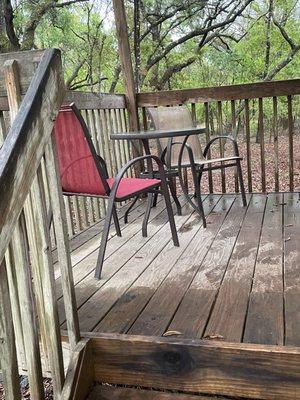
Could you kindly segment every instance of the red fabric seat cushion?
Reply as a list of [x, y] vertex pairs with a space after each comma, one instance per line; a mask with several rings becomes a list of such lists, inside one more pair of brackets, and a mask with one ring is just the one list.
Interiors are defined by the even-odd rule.
[[[157, 179], [152, 179], [130, 178], [122, 178], [119, 185], [117, 192], [117, 196], [116, 196], [118, 199], [127, 197], [134, 196], [134, 194], [138, 192], [146, 189], [149, 188], [149, 189], [159, 185], [161, 181]], [[110, 188], [112, 188], [114, 182], [114, 178], [108, 178], [107, 182]]]
[[[55, 123], [55, 135], [62, 187], [65, 193], [76, 193], [86, 195], [93, 195], [106, 197], [107, 193], [99, 173], [85, 134], [79, 120], [71, 107], [67, 106], [61, 108]], [[116, 199], [120, 199], [132, 196], [136, 193], [146, 189], [160, 185], [160, 179], [123, 178], [118, 187]], [[114, 178], [108, 178], [107, 183], [111, 189], [114, 182]]]

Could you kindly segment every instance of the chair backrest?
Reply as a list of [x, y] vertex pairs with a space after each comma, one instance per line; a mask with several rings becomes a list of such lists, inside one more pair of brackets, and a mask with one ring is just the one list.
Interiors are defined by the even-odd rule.
[[109, 194], [109, 187], [106, 181], [107, 175], [105, 163], [96, 153], [87, 127], [84, 120], [79, 111], [73, 103], [69, 106], [63, 106], [59, 112], [55, 124], [55, 139], [59, 165], [61, 181], [63, 192], [68, 193], [105, 196]]
[[[148, 107], [147, 112], [154, 127], [154, 129], [163, 130], [186, 128], [192, 127], [194, 126], [189, 109], [185, 106], [161, 107]], [[192, 148], [195, 159], [203, 159], [203, 153], [198, 135], [189, 136], [188, 143]], [[168, 141], [177, 142], [183, 142], [184, 137], [171, 138], [171, 139], [166, 138], [158, 139], [157, 145], [159, 154], [167, 147]], [[177, 165], [180, 148], [180, 146], [173, 146], [171, 157], [171, 165]], [[183, 153], [183, 162], [188, 162], [188, 157], [186, 152]]]

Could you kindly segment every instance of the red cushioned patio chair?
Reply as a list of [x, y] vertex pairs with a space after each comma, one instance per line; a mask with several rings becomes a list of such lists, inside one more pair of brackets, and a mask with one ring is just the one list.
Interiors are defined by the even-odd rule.
[[[96, 279], [101, 279], [101, 274], [112, 216], [113, 217], [117, 235], [121, 237], [121, 233], [115, 205], [115, 202], [122, 202], [140, 194], [156, 193], [159, 192], [163, 194], [165, 200], [173, 241], [175, 246], [179, 246], [178, 238], [167, 184], [163, 165], [158, 157], [149, 155], [138, 157], [130, 161], [120, 170], [115, 178], [109, 178], [105, 161], [97, 154], [86, 124], [75, 104], [68, 106], [63, 106], [59, 112], [55, 125], [55, 138], [58, 157], [62, 188], [65, 195], [74, 195], [93, 196], [108, 199], [108, 205], [95, 274]], [[159, 179], [133, 178], [125, 178], [123, 177], [127, 170], [135, 163], [149, 159], [157, 164], [160, 173]], [[151, 205], [152, 196], [148, 196], [148, 203], [143, 222], [142, 232], [143, 236], [147, 236], [147, 226]]]

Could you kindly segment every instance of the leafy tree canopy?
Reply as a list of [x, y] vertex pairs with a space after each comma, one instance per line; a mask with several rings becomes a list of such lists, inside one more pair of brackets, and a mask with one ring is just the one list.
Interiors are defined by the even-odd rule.
[[[126, 7], [137, 90], [156, 90], [207, 86], [278, 79], [288, 79], [297, 77], [300, 66], [299, 52], [300, 48], [300, 39], [299, 0], [185, 0], [126, 0]], [[112, 4], [110, 0], [5, 0], [0, 3], [0, 52], [25, 50], [35, 48], [57, 47], [62, 50], [67, 86], [71, 89], [102, 91], [123, 91], [115, 34]]]

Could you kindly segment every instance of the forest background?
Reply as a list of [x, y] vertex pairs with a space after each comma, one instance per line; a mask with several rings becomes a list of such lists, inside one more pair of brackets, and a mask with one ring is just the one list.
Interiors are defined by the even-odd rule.
[[[300, 9], [298, 0], [185, 0], [128, 0], [125, 2], [135, 74], [137, 90], [148, 91], [222, 85], [295, 78], [299, 76], [300, 66]], [[0, 52], [7, 52], [39, 48], [56, 47], [62, 50], [67, 85], [69, 89], [90, 90], [97, 92], [122, 92], [123, 90], [112, 6], [112, 1], [102, 0], [73, 0], [69, 1], [47, 0], [2, 0], [0, 6]]]
[[[300, 0], [125, 0], [127, 19], [135, 78], [136, 92], [216, 86], [277, 80], [294, 79], [300, 76]], [[115, 29], [112, 0], [1, 0], [0, 5], [0, 52], [5, 52], [56, 47], [62, 50], [66, 84], [69, 90], [91, 91], [97, 94], [106, 92], [124, 93], [124, 82], [122, 78]], [[288, 190], [288, 163], [289, 146], [287, 135], [287, 98], [280, 98], [278, 102], [280, 171], [280, 190]], [[273, 178], [274, 150], [272, 135], [272, 102], [266, 99], [264, 105], [267, 189], [274, 190]], [[260, 157], [257, 98], [250, 103], [254, 190], [260, 190]], [[299, 126], [300, 102], [297, 95], [293, 107], [295, 183], [295, 189], [300, 188], [300, 144]], [[242, 155], [247, 158], [245, 138], [243, 103], [236, 105], [240, 111], [237, 131]], [[224, 131], [230, 131], [230, 101], [224, 109]], [[217, 118], [217, 110], [212, 106], [211, 131], [215, 133], [213, 123]], [[205, 119], [200, 111], [197, 116], [199, 123]], [[219, 181], [215, 185], [216, 191], [220, 189]]]

